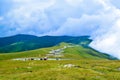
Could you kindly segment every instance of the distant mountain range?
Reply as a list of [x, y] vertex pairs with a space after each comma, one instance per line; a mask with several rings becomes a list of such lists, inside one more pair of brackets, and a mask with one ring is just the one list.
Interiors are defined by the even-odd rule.
[[82, 46], [87, 47], [92, 40], [88, 38], [90, 37], [88, 36], [73, 37], [69, 36], [45, 36], [39, 37], [31, 35], [28, 35], [21, 34], [17, 35], [8, 37], [0, 38], [0, 52], [2, 53], [17, 52], [32, 50], [36, 49], [41, 48], [51, 47], [56, 45], [62, 42], [71, 43], [78, 44]]
[[[32, 57], [34, 57], [38, 56], [42, 54], [47, 54], [49, 51], [50, 50], [54, 49], [55, 46], [55, 48], [59, 48], [59, 46], [61, 46], [61, 43], [65, 43], [63, 44], [62, 45], [63, 46], [70, 45], [68, 46], [74, 45], [74, 47], [72, 48], [65, 49], [64, 54], [66, 59], [67, 58], [73, 58], [90, 59], [118, 59], [116, 58], [115, 58], [107, 54], [99, 52], [90, 47], [89, 48], [89, 44], [93, 41], [92, 40], [88, 38], [91, 36], [81, 36], [77, 37], [67, 36], [45, 36], [39, 37], [31, 35], [28, 35], [21, 34], [17, 35], [8, 37], [0, 38], [0, 48], [1, 58], [3, 58], [2, 56], [6, 57], [6, 59], [13, 58], [24, 57], [29, 56], [30, 58], [32, 54]], [[5, 55], [3, 54], [6, 53], [10, 53], [12, 54]]]

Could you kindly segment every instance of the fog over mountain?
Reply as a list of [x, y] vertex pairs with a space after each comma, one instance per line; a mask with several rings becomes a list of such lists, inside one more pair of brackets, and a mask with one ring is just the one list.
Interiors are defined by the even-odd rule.
[[93, 42], [89, 45], [92, 47], [102, 52], [108, 53], [116, 57], [120, 58], [120, 36], [119, 38], [120, 32], [120, 4], [119, 6], [120, 0], [0, 0], [0, 37], [9, 36], [17, 34], [30, 34], [39, 36], [48, 35], [57, 36], [66, 35], [73, 36], [90, 35], [93, 40]]

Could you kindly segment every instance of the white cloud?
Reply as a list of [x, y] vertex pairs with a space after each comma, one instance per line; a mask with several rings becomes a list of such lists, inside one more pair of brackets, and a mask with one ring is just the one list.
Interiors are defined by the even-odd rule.
[[89, 45], [96, 49], [102, 52], [111, 54], [112, 55], [119, 58], [120, 60], [120, 50], [119, 52], [120, 46], [119, 47], [120, 43], [120, 39], [119, 37], [120, 33], [119, 29], [120, 31], [120, 10], [114, 7], [114, 6], [106, 13], [108, 14], [104, 13], [105, 14], [100, 16], [103, 20], [100, 27], [96, 31], [92, 36], [94, 41]]
[[92, 47], [102, 52], [106, 52], [114, 56], [119, 58], [120, 60], [120, 49], [119, 51], [120, 47], [119, 44], [120, 46], [120, 39], [119, 34], [120, 36], [120, 30], [119, 32], [120, 28], [120, 19], [116, 21], [113, 25], [113, 26], [108, 29], [108, 27], [105, 33], [103, 34], [102, 32], [102, 35], [98, 35], [91, 44]]

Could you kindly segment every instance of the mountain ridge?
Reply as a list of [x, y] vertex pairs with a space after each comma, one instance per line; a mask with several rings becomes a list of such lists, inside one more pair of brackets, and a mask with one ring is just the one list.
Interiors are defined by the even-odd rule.
[[[29, 50], [32, 50], [40, 48], [51, 47], [56, 45], [62, 42], [72, 43], [82, 45], [88, 46], [88, 45], [92, 40], [88, 38], [91, 36], [81, 36], [77, 37], [67, 36], [43, 36], [39, 37], [31, 35], [28, 35], [20, 34], [18, 35], [10, 36], [8, 37], [0, 38], [0, 51], [1, 53], [18, 52]], [[12, 48], [16, 48], [15, 50]]]

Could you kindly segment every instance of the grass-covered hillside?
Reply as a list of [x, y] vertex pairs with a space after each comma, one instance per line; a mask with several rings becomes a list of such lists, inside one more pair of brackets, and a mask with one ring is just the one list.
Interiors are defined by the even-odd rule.
[[[115, 58], [114, 58], [109, 55], [102, 53], [99, 52], [91, 48], [87, 47], [88, 48], [79, 45], [64, 43], [60, 43], [62, 44], [59, 44], [53, 47], [51, 47], [39, 49], [29, 51], [19, 52], [4, 54], [0, 54], [0, 60], [7, 60], [16, 58], [20, 58], [35, 57], [45, 57], [50, 54], [52, 56], [48, 56], [48, 58], [56, 58], [57, 53], [58, 53], [58, 57], [60, 54], [60, 58], [64, 59], [68, 58], [66, 59], [117, 59]], [[52, 53], [49, 52], [51, 51], [55, 51], [58, 50], [58, 51], [59, 52], [56, 52], [56, 56], [54, 52]], [[53, 54], [55, 55], [52, 55]]]
[[[116, 59], [106, 54], [101, 53], [89, 47], [83, 46], [78, 45], [69, 43], [61, 43], [57, 45], [52, 47], [44, 48], [29, 51], [10, 53], [4, 54], [0, 54], [0, 80], [120, 80], [120, 61], [116, 60], [108, 60], [111, 59]], [[24, 60], [27, 58], [40, 58], [48, 56], [48, 60]], [[59, 60], [56, 60], [56, 58], [59, 58]], [[49, 58], [52, 59], [54, 60], [49, 60]]]
[[8, 37], [0, 38], [0, 53], [5, 53], [14, 52], [18, 52], [32, 50], [42, 48], [51, 47], [56, 45], [62, 42], [72, 43], [77, 44], [84, 46], [88, 46], [88, 44], [93, 40], [89, 39], [89, 36], [72, 37], [70, 36], [45, 36], [39, 37], [31, 35], [26, 35], [20, 34], [22, 35], [17, 35]]

